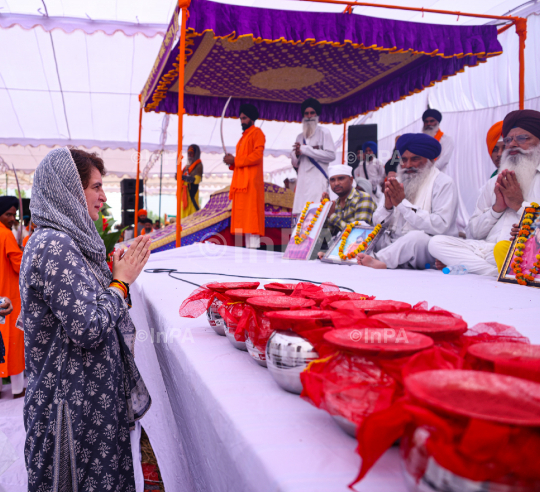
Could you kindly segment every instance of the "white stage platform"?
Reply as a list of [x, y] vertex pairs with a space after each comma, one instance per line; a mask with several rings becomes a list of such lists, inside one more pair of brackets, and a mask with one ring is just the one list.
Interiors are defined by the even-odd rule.
[[[267, 370], [253, 362], [247, 353], [236, 350], [226, 339], [215, 334], [203, 316], [193, 320], [178, 317], [178, 307], [196, 287], [174, 279], [164, 273], [143, 273], [133, 289], [133, 317], [139, 331], [136, 352], [137, 363], [152, 393], [154, 405], [143, 422], [157, 456], [167, 491], [250, 491], [325, 492], [345, 491], [358, 472], [359, 458], [355, 451], [356, 441], [343, 433], [327, 413], [282, 390], [275, 384]], [[479, 322], [494, 321], [515, 326], [534, 343], [540, 343], [540, 335], [533, 322], [540, 314], [540, 290], [498, 283], [494, 279], [475, 276], [446, 276], [437, 271], [377, 271], [363, 267], [283, 260], [281, 254], [221, 246], [193, 245], [188, 247], [152, 255], [147, 268], [175, 269], [181, 272], [201, 272], [203, 275], [175, 274], [181, 278], [199, 284], [211, 281], [236, 281], [239, 275], [277, 279], [294, 278], [320, 282], [329, 281], [381, 299], [393, 299], [412, 303], [424, 301], [461, 314], [471, 327]], [[397, 450], [393, 448], [355, 489], [360, 491], [405, 491]], [[156, 372], [157, 363], [161, 369], [162, 382]], [[229, 274], [233, 277], [221, 277], [217, 273]], [[167, 416], [159, 415], [164, 408]]]
[[[142, 421], [156, 454], [167, 492], [220, 491], [345, 492], [358, 471], [360, 459], [355, 452], [356, 442], [337, 427], [329, 415], [279, 388], [265, 369], [255, 364], [246, 353], [236, 350], [226, 339], [215, 334], [203, 316], [193, 320], [180, 318], [177, 312], [181, 303], [196, 287], [174, 279], [165, 274], [143, 273], [132, 289], [133, 307], [131, 313], [137, 327], [136, 360], [153, 398], [153, 405]], [[181, 278], [201, 285], [210, 281], [235, 281], [241, 275], [278, 279], [295, 278], [320, 282], [329, 281], [381, 299], [393, 299], [412, 303], [424, 301], [461, 314], [470, 326], [480, 322], [493, 321], [514, 326], [534, 343], [539, 343], [540, 290], [513, 285], [497, 283], [495, 279], [475, 276], [446, 276], [436, 271], [377, 271], [362, 267], [282, 260], [282, 254], [211, 245], [194, 245], [152, 255], [146, 268], [176, 269], [181, 272], [202, 272], [202, 275], [176, 274]], [[20, 457], [0, 476], [0, 491], [23, 492], [26, 482], [23, 453], [24, 433], [22, 414], [23, 400], [8, 400], [9, 387], [4, 387], [0, 404], [0, 428]], [[354, 490], [374, 492], [405, 492], [396, 448], [392, 449]], [[234, 275], [223, 278], [216, 273]]]

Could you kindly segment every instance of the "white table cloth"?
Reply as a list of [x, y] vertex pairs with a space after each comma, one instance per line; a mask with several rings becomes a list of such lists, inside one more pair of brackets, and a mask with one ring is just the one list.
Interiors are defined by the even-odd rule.
[[[163, 273], [143, 273], [132, 289], [133, 308], [132, 315], [137, 327], [136, 360], [153, 398], [153, 405], [143, 422], [157, 456], [167, 492], [205, 491], [214, 492], [266, 491], [323, 492], [345, 491], [358, 472], [360, 460], [355, 452], [356, 441], [337, 427], [330, 415], [278, 387], [266, 369], [259, 366], [246, 353], [234, 349], [226, 338], [216, 335], [203, 316], [197, 319], [179, 318], [179, 305], [196, 287], [174, 279]], [[470, 275], [446, 276], [436, 271], [374, 270], [363, 267], [283, 260], [281, 254], [237, 248], [198, 244], [153, 255], [146, 268], [169, 268], [184, 272], [200, 272], [204, 274], [176, 274], [181, 278], [199, 284], [215, 281], [238, 281], [239, 277], [221, 277], [217, 273], [278, 279], [295, 278], [318, 282], [329, 281], [381, 299], [394, 299], [414, 304], [423, 300], [462, 315], [471, 327], [478, 322], [494, 321], [515, 326], [534, 343], [540, 343], [535, 321], [540, 313], [540, 290], [499, 283], [495, 279]], [[392, 448], [354, 489], [360, 491], [400, 492], [405, 490], [397, 449]]]

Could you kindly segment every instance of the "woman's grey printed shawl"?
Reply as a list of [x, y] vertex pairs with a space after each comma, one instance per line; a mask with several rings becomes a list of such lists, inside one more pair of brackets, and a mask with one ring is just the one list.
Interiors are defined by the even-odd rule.
[[37, 168], [33, 185], [31, 205], [32, 220], [38, 227], [25, 248], [20, 273], [21, 313], [25, 334], [25, 357], [28, 385], [25, 401], [24, 417], [27, 434], [25, 454], [30, 492], [55, 491], [110, 491], [134, 492], [134, 484], [129, 429], [150, 407], [150, 398], [136, 367], [132, 353], [135, 329], [122, 296], [114, 289], [107, 288], [112, 277], [105, 261], [105, 248], [88, 213], [85, 196], [76, 166], [68, 149], [60, 148], [50, 152]]

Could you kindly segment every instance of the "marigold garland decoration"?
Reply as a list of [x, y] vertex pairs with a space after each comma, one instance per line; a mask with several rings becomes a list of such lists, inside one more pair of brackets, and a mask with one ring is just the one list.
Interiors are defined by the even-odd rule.
[[514, 260], [511, 265], [517, 281], [521, 285], [527, 285], [535, 280], [535, 276], [540, 272], [540, 254], [536, 255], [536, 260], [529, 272], [523, 272], [521, 267], [523, 260], [522, 258], [528, 237], [530, 234], [531, 226], [538, 214], [538, 210], [540, 207], [537, 203], [533, 202], [530, 207], [526, 208], [520, 231], [519, 231], [514, 253]]
[[325, 204], [330, 201], [327, 199], [323, 199], [321, 203], [317, 209], [313, 218], [309, 224], [306, 229], [306, 233], [300, 234], [301, 228], [306, 216], [310, 205], [314, 202], [307, 202], [306, 205], [302, 211], [301, 215], [296, 227], [296, 231], [294, 240], [296, 245], [300, 244], [308, 237], [310, 232], [313, 228], [317, 221], [323, 209]]
[[360, 253], [366, 250], [369, 244], [375, 237], [381, 229], [381, 224], [377, 224], [371, 233], [367, 237], [353, 252], [346, 254], [343, 253], [346, 242], [353, 228], [359, 225], [358, 221], [350, 224], [345, 228], [343, 233], [338, 251], [339, 256], [341, 260], [353, 259]]

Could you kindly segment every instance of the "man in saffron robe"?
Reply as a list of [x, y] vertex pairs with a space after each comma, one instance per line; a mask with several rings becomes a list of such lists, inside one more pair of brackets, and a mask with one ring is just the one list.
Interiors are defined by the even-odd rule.
[[490, 177], [491, 178], [497, 175], [499, 169], [504, 148], [502, 133], [503, 121], [499, 121], [492, 126], [488, 132], [486, 140], [487, 145], [489, 154], [492, 161], [496, 168]]
[[1, 196], [0, 202], [0, 296], [9, 298], [13, 305], [13, 310], [5, 319], [5, 324], [0, 324], [0, 331], [5, 347], [5, 362], [0, 365], [0, 377], [11, 377], [13, 397], [20, 397], [24, 395], [24, 332], [15, 326], [21, 307], [19, 284], [19, 275], [22, 253], [12, 232], [12, 228], [15, 222], [16, 211], [19, 207], [19, 200], [12, 196]]
[[182, 218], [188, 217], [199, 210], [199, 185], [202, 179], [203, 173], [203, 165], [200, 158], [201, 152], [198, 145], [193, 144], [188, 147], [188, 163], [184, 168], [182, 175], [183, 184], [182, 199]]
[[440, 130], [440, 123], [442, 120], [442, 115], [437, 109], [429, 109], [424, 112], [422, 117], [423, 123], [423, 128], [422, 132], [436, 139], [440, 144], [442, 149], [440, 156], [436, 159], [435, 164], [436, 168], [443, 172], [447, 173], [447, 167], [453, 153], [454, 147], [454, 142], [452, 138]]
[[246, 247], [256, 249], [260, 247], [260, 237], [265, 234], [265, 213], [263, 163], [263, 156], [265, 145], [265, 136], [261, 130], [253, 124], [260, 117], [257, 108], [250, 104], [243, 104], [240, 108], [240, 120], [243, 131], [243, 135], [236, 147], [236, 156], [228, 154], [224, 157], [224, 161], [233, 172], [233, 176], [229, 196], [232, 202], [231, 234], [244, 234]]

